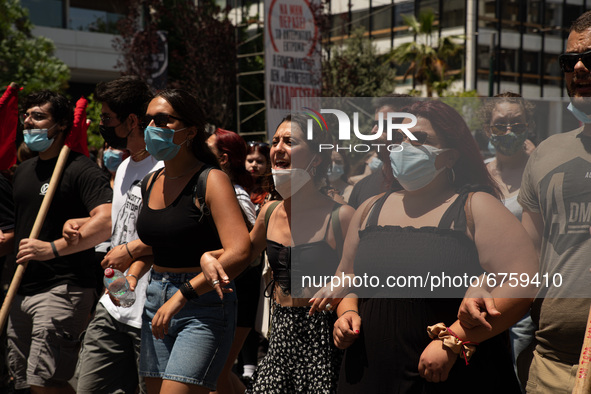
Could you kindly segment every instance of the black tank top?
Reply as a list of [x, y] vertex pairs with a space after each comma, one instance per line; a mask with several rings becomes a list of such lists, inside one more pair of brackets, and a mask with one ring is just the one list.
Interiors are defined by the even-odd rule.
[[153, 247], [154, 264], [164, 267], [177, 268], [199, 267], [202, 254], [207, 251], [216, 250], [222, 247], [216, 230], [211, 228], [209, 221], [202, 214], [199, 208], [195, 205], [197, 181], [201, 172], [207, 168], [205, 164], [201, 169], [192, 177], [175, 201], [165, 208], [156, 210], [149, 207], [149, 198], [154, 182], [162, 169], [157, 170], [153, 178], [151, 178], [152, 173], [148, 174], [141, 183], [145, 186], [149, 179], [153, 179], [148, 188], [142, 187], [143, 204], [137, 222], [137, 231], [141, 241]]
[[[335, 249], [330, 246], [326, 240], [332, 221], [332, 214], [328, 221], [323, 240], [295, 246], [285, 246], [267, 238], [267, 253], [269, 262], [273, 275], [273, 283], [277, 283], [285, 294], [291, 294], [295, 297], [301, 296], [302, 282], [295, 284], [292, 288], [291, 277], [300, 278], [305, 275], [318, 278], [321, 276], [327, 276], [334, 275], [340, 261], [340, 257]], [[340, 204], [336, 204], [332, 211], [339, 209]]]

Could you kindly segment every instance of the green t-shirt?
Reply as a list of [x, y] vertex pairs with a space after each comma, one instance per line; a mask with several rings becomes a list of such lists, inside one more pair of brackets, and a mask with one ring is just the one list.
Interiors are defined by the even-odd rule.
[[582, 135], [583, 127], [573, 131], [552, 136], [542, 142], [530, 157], [524, 173], [518, 200], [525, 210], [541, 214], [543, 221], [543, 230], [540, 254], [540, 275], [544, 282], [548, 279], [550, 287], [544, 295], [537, 298], [532, 309], [532, 319], [540, 326], [535, 336], [538, 342], [537, 351], [549, 357], [566, 363], [578, 364], [591, 298], [591, 245], [591, 137]]

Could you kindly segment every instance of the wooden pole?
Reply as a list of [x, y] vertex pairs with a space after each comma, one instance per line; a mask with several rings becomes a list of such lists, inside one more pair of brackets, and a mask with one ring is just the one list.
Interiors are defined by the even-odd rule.
[[[38, 237], [47, 214], [65, 166], [70, 150], [68, 146], [64, 145], [61, 150], [49, 184], [48, 190], [44, 197], [32, 229], [29, 238], [35, 239]], [[2, 331], [6, 323], [13, 300], [23, 278], [28, 262], [22, 264], [18, 264], [14, 275], [0, 311], [0, 331]]]

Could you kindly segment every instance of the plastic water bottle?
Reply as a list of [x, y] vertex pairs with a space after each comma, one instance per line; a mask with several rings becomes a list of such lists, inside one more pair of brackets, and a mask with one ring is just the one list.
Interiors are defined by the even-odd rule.
[[118, 270], [110, 268], [104, 270], [104, 284], [113, 298], [117, 300], [121, 307], [129, 307], [133, 305], [136, 299], [134, 291], [131, 291], [127, 280], [123, 273]]

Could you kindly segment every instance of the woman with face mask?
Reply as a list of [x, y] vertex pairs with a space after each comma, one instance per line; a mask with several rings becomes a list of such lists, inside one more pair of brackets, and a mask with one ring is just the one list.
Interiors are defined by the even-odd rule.
[[[272, 170], [275, 186], [284, 201], [267, 203], [262, 209], [250, 234], [253, 247], [252, 258], [256, 257], [266, 248], [273, 275], [273, 281], [268, 290], [273, 303], [272, 330], [270, 336], [268, 353], [259, 364], [246, 393], [293, 392], [335, 392], [340, 362], [340, 353], [331, 340], [332, 326], [334, 322], [334, 301], [323, 299], [318, 313], [311, 313], [310, 300], [322, 285], [302, 281], [304, 276], [321, 277], [334, 274], [339, 263], [344, 236], [354, 209], [339, 204], [320, 192], [319, 188], [330, 161], [329, 150], [320, 151], [320, 145], [332, 142], [329, 134], [313, 126], [313, 140], [307, 140], [305, 134], [307, 118], [299, 115], [289, 115], [280, 124], [273, 137], [270, 153]], [[213, 279], [223, 275], [223, 271], [215, 269], [217, 262], [213, 253], [210, 257], [210, 268], [204, 268], [204, 273]]]
[[[498, 185], [502, 193], [502, 203], [521, 221], [522, 207], [517, 201], [523, 173], [529, 157], [535, 148], [533, 141], [535, 141], [534, 106], [531, 102], [524, 100], [518, 93], [506, 92], [497, 95], [491, 99], [486, 99], [480, 113], [484, 125], [484, 130], [489, 138], [489, 150], [494, 153], [494, 158], [488, 161], [486, 165], [489, 172]], [[528, 347], [533, 340], [536, 327], [528, 313], [510, 330], [511, 346], [515, 371], [521, 382], [526, 383], [528, 367], [518, 367], [526, 365], [530, 366], [528, 361], [517, 363], [517, 359]], [[533, 357], [531, 351], [523, 353], [524, 360]]]
[[[348, 176], [350, 169], [350, 165], [346, 154], [343, 152], [332, 151], [331, 156], [331, 163], [327, 171], [327, 177], [329, 185], [329, 195], [336, 201], [341, 200], [344, 204], [347, 201], [353, 188], [353, 184], [349, 180]], [[338, 196], [339, 200], [334, 197]]]
[[[333, 336], [338, 347], [347, 348], [341, 370], [338, 391], [344, 393], [374, 392], [411, 393], [449, 392], [460, 393], [478, 392], [482, 393], [515, 392], [519, 390], [512, 368], [510, 355], [505, 346], [506, 338], [502, 333], [523, 315], [530, 305], [534, 292], [528, 288], [510, 295], [499, 287], [491, 291], [500, 295], [496, 305], [501, 314], [490, 321], [491, 330], [481, 327], [471, 330], [463, 328], [457, 320], [458, 309], [469, 282], [458, 284], [457, 277], [478, 278], [482, 273], [523, 272], [533, 276], [537, 269], [536, 253], [525, 230], [497, 199], [499, 191], [486, 169], [476, 144], [465, 122], [455, 110], [440, 101], [419, 101], [402, 110], [417, 117], [416, 125], [408, 129], [416, 139], [397, 132], [392, 138], [401, 145], [390, 152], [383, 152], [382, 159], [392, 170], [387, 174], [394, 190], [368, 200], [360, 206], [352, 220], [339, 270], [360, 277], [375, 277], [373, 284], [355, 288], [355, 294], [365, 298], [347, 297], [338, 306]], [[428, 281], [434, 275], [439, 279], [447, 275], [449, 282]], [[423, 287], [419, 278], [429, 282]]]
[[[158, 160], [164, 160], [164, 168], [149, 174], [142, 181], [143, 204], [137, 222], [137, 231], [141, 240], [153, 249], [153, 262], [144, 310], [141, 339], [140, 375], [144, 376], [149, 393], [170, 393], [185, 392], [206, 393], [216, 389], [216, 383], [230, 349], [236, 324], [236, 300], [232, 280], [247, 266], [250, 249], [247, 229], [231, 182], [225, 173], [217, 169], [216, 158], [206, 146], [205, 122], [196, 99], [184, 90], [163, 90], [149, 104], [144, 121], [146, 148]], [[207, 282], [201, 272], [200, 262], [204, 252], [222, 247], [223, 251], [219, 258], [227, 273], [222, 279]]]

